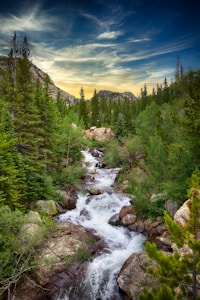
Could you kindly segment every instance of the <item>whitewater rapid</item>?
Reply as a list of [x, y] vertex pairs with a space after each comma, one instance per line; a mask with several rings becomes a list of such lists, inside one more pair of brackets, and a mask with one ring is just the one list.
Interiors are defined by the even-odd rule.
[[[88, 180], [84, 189], [78, 196], [76, 208], [59, 216], [60, 221], [65, 222], [71, 222], [75, 224], [79, 224], [86, 228], [94, 230], [99, 237], [103, 240], [106, 246], [100, 255], [88, 264], [87, 272], [80, 288], [81, 294], [74, 294], [66, 290], [65, 297], [61, 300], [98, 300], [118, 300], [122, 299], [116, 283], [116, 277], [122, 265], [132, 253], [142, 251], [145, 240], [145, 236], [133, 232], [122, 226], [113, 226], [109, 224], [109, 221], [112, 216], [120, 212], [120, 210], [123, 206], [130, 205], [130, 198], [126, 195], [115, 193], [113, 188], [113, 184], [120, 169], [114, 169], [98, 168], [99, 162], [99, 158], [102, 154], [98, 152], [95, 158], [88, 149], [82, 152], [84, 158], [83, 161], [84, 166], [87, 167], [88, 173], [88, 178], [92, 178], [92, 180]], [[102, 190], [100, 195], [90, 195], [87, 191], [87, 187], [91, 187]]]

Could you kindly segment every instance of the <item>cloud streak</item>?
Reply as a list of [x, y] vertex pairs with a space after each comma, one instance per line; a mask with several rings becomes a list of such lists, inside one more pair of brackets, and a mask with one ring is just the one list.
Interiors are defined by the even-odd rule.
[[49, 15], [40, 10], [40, 6], [38, 5], [34, 5], [34, 6], [27, 10], [26, 11], [22, 9], [17, 15], [9, 14], [5, 16], [4, 15], [0, 15], [1, 23], [1, 30], [5, 33], [10, 34], [14, 32], [15, 31], [47, 31], [45, 32], [54, 31], [55, 29], [55, 25], [57, 21], [57, 18]]
[[130, 39], [129, 42], [133, 43], [137, 43], [146, 42], [152, 40], [149, 38], [140, 38], [136, 39]]
[[109, 31], [107, 32], [102, 33], [96, 37], [98, 38], [96, 39], [115, 39], [122, 35], [123, 35], [123, 31]]

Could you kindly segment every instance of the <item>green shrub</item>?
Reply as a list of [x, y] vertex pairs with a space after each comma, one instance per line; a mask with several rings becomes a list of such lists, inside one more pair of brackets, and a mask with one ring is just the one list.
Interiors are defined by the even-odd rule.
[[131, 177], [129, 177], [129, 187], [127, 188], [127, 192], [135, 196], [134, 200], [134, 204], [135, 204], [137, 208], [139, 213], [145, 218], [149, 218], [154, 219], [158, 216], [163, 214], [164, 209], [165, 195], [164, 195], [155, 201], [155, 202], [151, 201], [151, 197], [153, 194], [153, 188], [151, 183], [148, 179], [148, 178], [142, 181], [143, 182], [138, 182]]
[[123, 167], [125, 164], [126, 166], [127, 157], [127, 153], [123, 147], [121, 146], [120, 145], [117, 140], [110, 140], [106, 147], [106, 149], [104, 157], [104, 161], [107, 166], [112, 168], [119, 167]]
[[27, 235], [27, 240], [25, 234], [22, 238], [22, 230], [28, 221], [26, 216], [18, 210], [13, 211], [7, 206], [2, 206], [0, 209], [0, 296], [6, 293], [9, 293], [12, 286], [16, 285], [24, 273], [28, 271], [34, 267], [34, 260], [38, 249], [41, 245], [45, 238], [51, 231], [53, 225], [53, 221], [48, 218], [43, 218], [41, 225], [38, 225], [37, 233], [30, 237], [30, 235]]
[[66, 188], [70, 186], [76, 186], [80, 184], [80, 180], [83, 175], [84, 175], [86, 171], [81, 165], [81, 163], [76, 164], [78, 165], [69, 165], [62, 169], [60, 173], [56, 175], [56, 176], [55, 180], [58, 185], [63, 188]]

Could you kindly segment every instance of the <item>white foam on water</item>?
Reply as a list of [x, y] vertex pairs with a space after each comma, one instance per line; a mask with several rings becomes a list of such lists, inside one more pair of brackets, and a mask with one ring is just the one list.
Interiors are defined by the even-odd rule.
[[[87, 300], [96, 300], [94, 299], [109, 300], [113, 299], [116, 300], [121, 299], [117, 289], [116, 280], [116, 275], [119, 271], [122, 265], [131, 254], [135, 252], [143, 251], [143, 247], [145, 239], [143, 235], [132, 232], [126, 228], [121, 226], [113, 226], [108, 223], [111, 217], [120, 211], [121, 208], [126, 205], [130, 205], [130, 198], [121, 194], [116, 194], [113, 190], [112, 186], [115, 180], [118, 169], [97, 169], [94, 171], [96, 165], [98, 161], [87, 151], [83, 151], [84, 157], [84, 163], [87, 167], [89, 172], [93, 173], [94, 181], [91, 185], [105, 191], [99, 195], [79, 194], [77, 202], [76, 209], [69, 211], [59, 216], [61, 221], [70, 222], [81, 225], [87, 228], [95, 230], [96, 234], [102, 238], [106, 245], [106, 251], [89, 263], [84, 282], [84, 294], [78, 299]], [[67, 298], [67, 292], [66, 295], [62, 300], [72, 300], [78, 298]]]

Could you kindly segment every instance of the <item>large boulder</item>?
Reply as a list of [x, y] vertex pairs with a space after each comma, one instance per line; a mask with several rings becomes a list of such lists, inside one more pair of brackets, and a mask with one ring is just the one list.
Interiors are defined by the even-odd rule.
[[127, 295], [128, 295], [129, 299], [136, 300], [138, 300], [138, 295], [142, 292], [144, 288], [150, 289], [153, 286], [158, 287], [159, 283], [157, 279], [147, 272], [147, 268], [156, 266], [154, 261], [151, 260], [146, 253], [142, 252], [138, 252], [140, 253], [133, 253], [126, 261], [122, 267], [118, 275], [117, 280], [118, 285], [123, 292]]
[[[182, 206], [178, 209], [174, 216], [174, 220], [179, 226], [183, 226], [184, 227], [186, 225], [190, 218], [190, 207], [192, 203], [192, 201], [193, 200], [189, 199], [188, 200], [184, 202]], [[181, 248], [179, 247], [174, 243], [172, 244], [172, 248], [174, 252], [177, 251], [180, 255], [182, 257], [187, 253], [191, 255], [193, 254], [191, 248], [189, 248], [189, 246], [185, 244]]]
[[28, 212], [27, 215], [27, 223], [37, 224], [41, 224], [42, 222], [42, 220], [40, 214], [36, 211], [32, 211], [32, 210]]
[[178, 225], [182, 226], [186, 225], [187, 221], [188, 222], [190, 215], [190, 207], [192, 203], [193, 202], [189, 199], [190, 200], [185, 201], [183, 205], [178, 209], [174, 216], [174, 220]]
[[114, 135], [114, 134], [111, 128], [106, 128], [104, 127], [98, 128], [94, 126], [92, 127], [88, 130], [86, 130], [84, 131], [87, 136], [91, 139], [96, 139], [98, 141], [103, 141], [103, 142], [107, 141], [113, 137]]
[[26, 275], [14, 292], [13, 299], [18, 300], [32, 300], [57, 299], [62, 292], [72, 286], [74, 282], [80, 282], [84, 273], [86, 265], [83, 262], [84, 257], [86, 258], [102, 250], [104, 246], [100, 239], [89, 230], [79, 225], [67, 223], [56, 223], [55, 227], [52, 231], [51, 235], [40, 250], [37, 259], [37, 264], [33, 270], [32, 274], [30, 276]]
[[119, 214], [120, 219], [121, 219], [127, 215], [128, 214], [136, 214], [137, 212], [137, 210], [134, 206], [130, 205], [126, 205], [128, 206], [123, 206], [120, 211]]
[[119, 213], [120, 223], [121, 225], [126, 226], [131, 225], [135, 223], [137, 219], [137, 211], [136, 207], [135, 207], [132, 205], [126, 205], [128, 206], [123, 206], [120, 211]]
[[120, 225], [120, 222], [119, 213], [115, 213], [109, 220], [108, 223], [111, 225], [115, 226]]
[[39, 243], [39, 240], [41, 240], [43, 235], [41, 230], [40, 225], [42, 224], [42, 220], [39, 213], [35, 211], [29, 211], [27, 215], [26, 216], [26, 221], [24, 225], [23, 225], [19, 234], [19, 238], [21, 242], [21, 244], [24, 249], [31, 245], [32, 241], [37, 240]]
[[58, 212], [58, 211], [56, 207], [56, 203], [52, 200], [40, 200], [36, 202], [36, 205], [40, 211], [40, 212], [45, 214], [49, 216], [53, 216], [59, 213]]
[[127, 214], [127, 215], [123, 217], [120, 221], [121, 224], [125, 226], [131, 225], [135, 223], [137, 219], [137, 216], [133, 214]]
[[31, 223], [27, 223], [23, 225], [19, 235], [19, 239], [22, 247], [24, 250], [29, 247], [30, 247], [32, 243], [35, 244], [37, 240], [39, 242], [42, 238], [42, 233], [38, 224]]
[[74, 255], [79, 248], [88, 248], [87, 242], [89, 239], [87, 232], [82, 226], [68, 223], [58, 223], [51, 238], [47, 242], [42, 250], [41, 250], [39, 258], [38, 257], [39, 266], [36, 271], [35, 274], [38, 283], [43, 286], [48, 283], [49, 280], [52, 275], [58, 272], [60, 272], [66, 267], [67, 263], [67, 257]]
[[75, 190], [74, 189], [70, 189], [66, 191], [62, 190], [60, 192], [62, 196], [62, 199], [58, 201], [57, 205], [58, 203], [66, 212], [66, 210], [70, 210], [76, 208], [77, 196], [77, 194]]
[[92, 195], [100, 195], [102, 192], [99, 188], [92, 186], [88, 186], [87, 191]]

